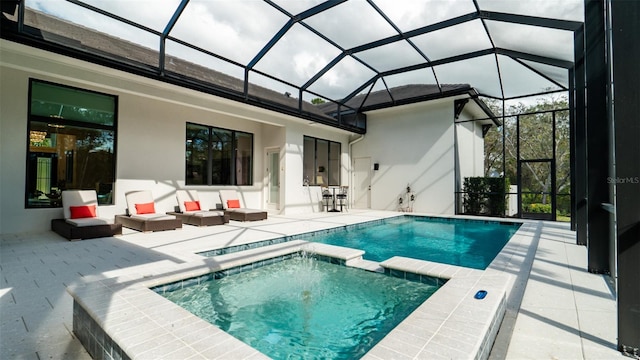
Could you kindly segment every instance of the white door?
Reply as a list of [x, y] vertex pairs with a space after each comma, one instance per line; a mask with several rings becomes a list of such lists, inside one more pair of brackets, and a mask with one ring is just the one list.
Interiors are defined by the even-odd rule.
[[353, 208], [368, 209], [371, 207], [371, 157], [365, 157], [363, 158], [355, 158], [354, 161], [353, 184], [353, 198], [354, 196]]
[[267, 208], [270, 210], [279, 210], [280, 200], [280, 171], [279, 173], [280, 166], [280, 153], [279, 149], [272, 149], [267, 151], [266, 160], [267, 168], [266, 166], [267, 178]]

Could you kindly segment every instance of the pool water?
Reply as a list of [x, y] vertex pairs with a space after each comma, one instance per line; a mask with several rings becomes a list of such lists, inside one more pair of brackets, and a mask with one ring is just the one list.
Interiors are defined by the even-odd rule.
[[297, 257], [248, 271], [208, 281], [163, 294], [168, 299], [274, 359], [356, 359], [361, 357], [415, 309], [437, 290], [438, 285], [404, 280], [380, 274], [333, 264], [308, 257]]
[[414, 216], [402, 216], [402, 217], [390, 219], [382, 223], [354, 228], [348, 228], [341, 230], [298, 237], [305, 240], [365, 250], [364, 259], [380, 262], [395, 256], [401, 256], [478, 269], [485, 269], [519, 228], [520, 223], [503, 223], [495, 221], [481, 221], [454, 219], [448, 219]]

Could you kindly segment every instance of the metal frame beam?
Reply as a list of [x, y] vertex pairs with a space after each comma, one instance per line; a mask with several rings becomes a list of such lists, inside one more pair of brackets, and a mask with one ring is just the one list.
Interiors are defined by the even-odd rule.
[[610, 128], [607, 111], [607, 75], [605, 33], [605, 9], [603, 0], [585, 0], [585, 37], [586, 103], [586, 123], [587, 127], [586, 136], [587, 164], [587, 211], [588, 231], [587, 236], [588, 258], [588, 271], [594, 273], [608, 274], [612, 271], [609, 262], [611, 229], [612, 225], [608, 208], [613, 201], [610, 197], [608, 179], [611, 175], [609, 171], [611, 145], [609, 137]]
[[637, 19], [640, 14], [640, 2], [610, 1], [612, 45], [613, 60], [612, 58], [615, 107], [614, 121], [615, 127], [615, 177], [616, 199], [615, 204], [618, 283], [618, 349], [625, 354], [636, 358], [640, 357], [640, 294], [640, 283], [637, 278], [640, 273], [640, 211], [640, 133], [640, 92], [637, 82], [637, 77], [629, 74], [637, 74], [637, 60], [640, 55], [640, 46], [636, 35], [640, 33], [640, 24]]

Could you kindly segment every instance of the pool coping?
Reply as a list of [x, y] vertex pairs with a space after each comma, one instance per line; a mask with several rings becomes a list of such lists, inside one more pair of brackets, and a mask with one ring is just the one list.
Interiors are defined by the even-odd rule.
[[[108, 359], [154, 359], [160, 357], [169, 357], [185, 359], [230, 358], [269, 358], [253, 348], [167, 300], [153, 291], [153, 287], [251, 263], [259, 260], [305, 250], [319, 254], [343, 259], [348, 266], [371, 268], [371, 263], [362, 260], [363, 251], [324, 244], [294, 240], [288, 242], [176, 265], [152, 274], [130, 275], [71, 285], [67, 290], [74, 299], [74, 331], [77, 317], [87, 317], [96, 324], [87, 330], [96, 332], [85, 337], [83, 344], [87, 349], [92, 349]], [[421, 305], [363, 357], [371, 359], [402, 358], [453, 358], [486, 359], [505, 312], [505, 303], [514, 280], [502, 270], [510, 261], [502, 251], [486, 270], [477, 270], [413, 259], [396, 257], [381, 262], [379, 266], [390, 271], [422, 274], [447, 279], [447, 283]], [[486, 299], [476, 300], [472, 296], [480, 289], [488, 291]], [[505, 248], [518, 238], [518, 231], [507, 244]], [[513, 246], [524, 246], [517, 241]]]

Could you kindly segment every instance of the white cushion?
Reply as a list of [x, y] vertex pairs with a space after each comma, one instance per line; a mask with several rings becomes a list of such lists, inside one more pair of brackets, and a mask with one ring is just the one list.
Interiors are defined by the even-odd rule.
[[[180, 212], [185, 213], [191, 213], [187, 211], [186, 212], [185, 203], [187, 201], [199, 201], [199, 199], [198, 194], [196, 190], [176, 190], [176, 196]], [[202, 204], [200, 204], [201, 206], [202, 208]]]
[[96, 215], [99, 216], [98, 212], [98, 208], [97, 195], [95, 190], [66, 190], [62, 192], [61, 198], [63, 206], [64, 218], [69, 220], [71, 217], [70, 206], [85, 206], [96, 205]]
[[224, 212], [220, 211], [201, 211], [197, 212], [188, 212], [186, 213], [197, 217], [208, 217], [223, 216], [224, 214]]
[[113, 224], [113, 220], [101, 218], [81, 218], [77, 219], [66, 219], [65, 221], [70, 224], [80, 227], [88, 226], [101, 225]]
[[233, 208], [231, 209], [227, 209], [227, 211], [231, 212], [247, 214], [258, 213], [262, 213], [265, 211], [261, 210], [254, 209], [238, 208]]
[[155, 214], [141, 214], [131, 215], [131, 218], [144, 220], [147, 221], [165, 220], [169, 220], [176, 219], [176, 217], [172, 215], [163, 214], [159, 214], [157, 213]]
[[137, 215], [137, 211], [135, 205], [136, 204], [141, 204], [154, 203], [154, 199], [150, 191], [146, 190], [142, 190], [140, 191], [135, 191], [127, 193], [125, 196], [129, 213], [131, 215]]
[[[223, 209], [227, 210], [228, 208], [227, 201], [230, 200], [240, 200], [236, 190], [219, 190], [219, 194]], [[242, 203], [240, 207], [243, 207]]]

